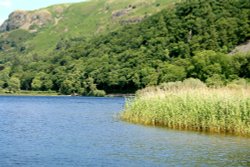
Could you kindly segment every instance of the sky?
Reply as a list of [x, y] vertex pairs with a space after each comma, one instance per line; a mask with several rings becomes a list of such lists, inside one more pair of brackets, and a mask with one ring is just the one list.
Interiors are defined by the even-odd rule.
[[0, 0], [0, 24], [1, 24], [7, 19], [9, 14], [14, 11], [17, 10], [32, 10], [41, 8], [56, 4], [64, 3], [68, 3], [79, 2], [86, 1], [84, 0]]

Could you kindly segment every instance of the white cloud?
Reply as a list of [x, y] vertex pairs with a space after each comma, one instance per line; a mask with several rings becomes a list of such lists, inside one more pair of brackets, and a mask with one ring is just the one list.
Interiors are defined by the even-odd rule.
[[0, 0], [0, 6], [3, 7], [8, 7], [8, 8], [12, 6], [12, 4], [11, 0]]

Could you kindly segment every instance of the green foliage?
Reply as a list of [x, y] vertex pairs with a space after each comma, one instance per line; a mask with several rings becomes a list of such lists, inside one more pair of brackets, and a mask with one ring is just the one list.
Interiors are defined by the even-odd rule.
[[7, 53], [12, 51], [13, 50], [19, 52], [24, 52], [26, 48], [25, 49], [24, 42], [30, 40], [35, 35], [33, 34], [28, 32], [28, 31], [20, 29], [16, 30], [15, 30], [10, 33], [3, 35], [5, 34], [0, 34], [0, 52], [6, 52], [7, 50]]
[[[191, 77], [198, 78], [204, 81], [208, 80], [212, 84], [212, 80], [218, 79], [218, 74], [223, 82], [231, 79], [235, 76], [241, 76], [241, 68], [237, 69], [235, 67], [234, 56], [230, 57], [226, 54], [221, 52], [229, 51], [239, 43], [249, 38], [248, 33], [240, 37], [236, 35], [242, 32], [238, 31], [242, 23], [248, 27], [250, 23], [247, 23], [249, 19], [245, 9], [247, 6], [239, 1], [235, 0], [226, 5], [221, 1], [215, 4], [210, 1], [205, 1], [191, 0], [176, 5], [176, 10], [168, 11], [165, 10], [149, 18], [140, 24], [131, 26], [127, 26], [121, 30], [113, 32], [103, 37], [99, 37], [94, 39], [84, 47], [81, 60], [87, 64], [86, 70], [97, 75], [92, 75], [98, 85], [105, 85], [101, 88], [107, 89], [107, 87], [114, 90], [119, 86], [124, 89], [128, 87], [136, 89], [144, 87], [148, 85], [155, 85], [164, 82], [183, 80], [187, 77]], [[101, 74], [96, 69], [104, 69]], [[101, 60], [103, 63], [96, 63]], [[242, 65], [243, 61], [238, 64]], [[222, 24], [225, 27], [221, 28]], [[249, 27], [246, 31], [249, 32]], [[246, 75], [248, 73], [242, 72]]]
[[231, 59], [228, 55], [221, 53], [217, 53], [213, 51], [202, 51], [195, 53], [195, 54], [192, 59], [192, 64], [193, 62], [194, 67], [191, 72], [193, 77], [199, 78], [204, 81], [208, 78], [211, 77], [216, 74], [218, 75], [222, 75], [225, 77], [227, 77], [232, 73], [231, 68], [233, 68], [232, 57]]
[[32, 89], [35, 90], [39, 90], [42, 86], [42, 82], [41, 84], [40, 78], [34, 78], [32, 82]]
[[8, 90], [11, 92], [15, 92], [19, 90], [20, 90], [20, 80], [16, 77], [13, 76], [9, 79], [8, 84]]
[[[108, 93], [123, 93], [134, 92], [143, 87], [158, 85], [165, 82], [181, 81], [190, 77], [200, 79], [209, 86], [216, 87], [224, 85], [233, 80], [241, 78], [250, 78], [250, 54], [229, 56], [227, 53], [240, 43], [247, 41], [250, 37], [250, 20], [249, 3], [242, 0], [230, 0], [230, 2], [209, 0], [187, 0], [175, 5], [170, 11], [167, 7], [171, 1], [156, 0], [153, 6], [143, 8], [137, 5], [130, 14], [116, 18], [109, 18], [113, 13], [127, 6], [133, 0], [107, 2], [103, 0], [99, 1], [91, 1], [84, 3], [85, 7], [79, 4], [70, 6], [64, 11], [65, 19], [59, 21], [58, 25], [45, 28], [34, 37], [28, 36], [23, 39], [25, 51], [11, 52], [5, 55], [6, 52], [0, 52], [0, 65], [6, 68], [0, 70], [1, 88], [7, 88], [10, 77], [15, 76], [19, 78], [22, 90], [40, 90], [44, 91], [51, 90], [66, 94], [93, 95], [103, 95], [104, 91]], [[153, 16], [145, 16], [145, 20], [137, 24], [129, 24], [122, 27], [118, 26], [120, 19], [128, 19], [133, 16], [144, 16], [145, 12], [154, 13], [162, 8], [166, 8]], [[104, 28], [103, 33], [93, 36], [97, 30]], [[21, 32], [26, 36], [27, 32]], [[64, 32], [66, 26], [68, 31]], [[82, 20], [81, 24], [77, 23]]]
[[10, 67], [4, 67], [0, 72], [0, 87], [2, 88], [6, 88], [7, 87], [10, 76], [10, 69], [11, 71]]
[[223, 80], [221, 76], [217, 74], [212, 75], [211, 77], [207, 78], [206, 83], [209, 87], [215, 87], [216, 88], [224, 86], [224, 84]]
[[37, 74], [32, 81], [31, 85], [33, 90], [40, 90], [44, 91], [51, 90], [53, 86], [53, 83], [49, 76], [43, 72], [41, 72]]
[[96, 84], [94, 84], [94, 79], [92, 78], [88, 78], [83, 82], [83, 86], [85, 90], [83, 93], [83, 95], [94, 96], [105, 96], [106, 94], [104, 90], [98, 90], [96, 86]]
[[171, 64], [167, 63], [162, 67], [161, 68], [161, 81], [160, 81], [161, 83], [166, 82], [171, 82], [183, 80], [185, 77], [186, 79], [186, 72], [184, 67]]

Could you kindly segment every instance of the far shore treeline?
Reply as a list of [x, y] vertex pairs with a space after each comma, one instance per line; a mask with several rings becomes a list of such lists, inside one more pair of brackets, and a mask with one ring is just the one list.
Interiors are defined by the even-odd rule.
[[[107, 93], [132, 93], [139, 89], [149, 86], [157, 85], [167, 82], [182, 81], [187, 78], [197, 78], [204, 82], [209, 86], [222, 86], [232, 81], [241, 78], [249, 80], [250, 76], [250, 54], [237, 54], [233, 55], [229, 54], [236, 46], [245, 42], [250, 39], [250, 1], [244, 0], [186, 0], [177, 4], [171, 9], [166, 9], [145, 19], [141, 23], [129, 25], [117, 30], [104, 35], [94, 37], [89, 40], [80, 37], [60, 40], [54, 50], [45, 58], [41, 55], [34, 55], [28, 58], [19, 55], [23, 51], [20, 49], [8, 57], [0, 58], [0, 90], [7, 92], [16, 92], [20, 90], [45, 91], [54, 91], [64, 94], [72, 94], [101, 96]], [[28, 32], [21, 30], [16, 32], [22, 37], [29, 36]]]

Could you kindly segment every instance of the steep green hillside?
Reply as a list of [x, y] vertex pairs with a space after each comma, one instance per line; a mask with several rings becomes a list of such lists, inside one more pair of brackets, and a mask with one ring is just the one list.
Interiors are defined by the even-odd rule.
[[[166, 9], [147, 19], [140, 24], [127, 26], [122, 29], [94, 39], [87, 43], [84, 48], [72, 47], [60, 52], [60, 57], [51, 61], [54, 63], [58, 63], [59, 67], [54, 71], [56, 75], [63, 71], [70, 74], [80, 75], [83, 81], [88, 78], [92, 78], [99, 89], [103, 89], [108, 92], [119, 91], [132, 91], [150, 85], [156, 85], [166, 82], [178, 81], [191, 77], [198, 78], [212, 86], [217, 86], [226, 84], [240, 77], [246, 78], [250, 78], [250, 55], [245, 56], [239, 55], [229, 57], [227, 53], [231, 51], [234, 47], [250, 38], [250, 26], [249, 22], [250, 10], [250, 2], [242, 0], [232, 0], [227, 3], [220, 1], [216, 3], [212, 0], [190, 0], [177, 5], [175, 9], [170, 11]], [[67, 80], [67, 84], [71, 85], [77, 81], [74, 79], [80, 77], [65, 76], [61, 83], [63, 86], [63, 81]], [[72, 86], [65, 86], [62, 93], [69, 93]]]
[[[177, 0], [91, 0], [86, 2], [71, 4], [67, 4], [51, 6], [50, 7], [28, 12], [26, 15], [33, 17], [43, 17], [43, 19], [47, 21], [42, 27], [37, 26], [35, 23], [31, 25], [27, 25], [27, 23], [22, 24], [21, 28], [25, 29], [33, 34], [32, 38], [22, 40], [17, 42], [18, 47], [22, 42], [22, 47], [28, 51], [24, 54], [39, 54], [46, 55], [55, 48], [58, 41], [64, 39], [80, 37], [88, 39], [100, 34], [116, 30], [123, 25], [136, 23], [168, 6], [173, 6], [173, 2]], [[14, 31], [7, 34], [1, 35], [1, 40], [8, 40], [9, 38], [8, 34], [11, 36], [11, 34], [19, 30], [14, 30]], [[17, 11], [19, 16], [26, 11]]]
[[[91, 23], [94, 19], [90, 19], [85, 23], [89, 23], [90, 36], [82, 31], [78, 35], [76, 31], [65, 30], [65, 37], [61, 37], [62, 33], [57, 33], [47, 30], [54, 27], [43, 27], [41, 32], [34, 37], [27, 35], [26, 42], [29, 46], [19, 47], [19, 54], [8, 55], [1, 59], [0, 72], [1, 87], [12, 91], [18, 90], [20, 88], [24, 90], [54, 90], [64, 94], [69, 94], [76, 93], [86, 95], [103, 95], [105, 91], [109, 93], [120, 92], [133, 92], [148, 85], [157, 85], [165, 82], [178, 81], [183, 80], [190, 77], [197, 78], [205, 82], [210, 86], [221, 86], [240, 78], [250, 79], [250, 54], [229, 56], [228, 53], [238, 45], [250, 39], [250, 1], [240, 0], [220, 1], [208, 0], [186, 0], [169, 8], [169, 5], [156, 14], [147, 17], [141, 22], [127, 25], [128, 21], [124, 21], [128, 15], [121, 16], [120, 11], [112, 10], [111, 15], [119, 16], [117, 22], [112, 19], [108, 24], [117, 28], [108, 30], [107, 24], [106, 29], [97, 35], [94, 35], [98, 29], [96, 25]], [[50, 51], [48, 47], [48, 57], [41, 52], [34, 53], [31, 46], [38, 42], [43, 42], [47, 40], [37, 40], [41, 33], [51, 33], [51, 35], [43, 35], [44, 39], [47, 39], [48, 45], [52, 45], [50, 38], [54, 38], [58, 35], [58, 39]], [[145, 5], [147, 2], [155, 4], [148, 9], [156, 11], [161, 4], [154, 1], [138, 1]], [[145, 17], [145, 6], [141, 10], [137, 7], [128, 5], [125, 9], [136, 10]], [[109, 2], [115, 6], [117, 1], [105, 1], [106, 3], [101, 5], [102, 0], [97, 2], [103, 8], [105, 4]], [[98, 4], [91, 1], [92, 2], [86, 2], [91, 10], [91, 4]], [[127, 24], [122, 27], [114, 25], [116, 25]], [[117, 5], [123, 6], [121, 1]], [[136, 16], [134, 13], [129, 19]], [[79, 25], [74, 23], [73, 28]], [[70, 11], [70, 6], [66, 9]], [[26, 33], [15, 30], [20, 33]], [[34, 48], [39, 46], [35, 45]]]

